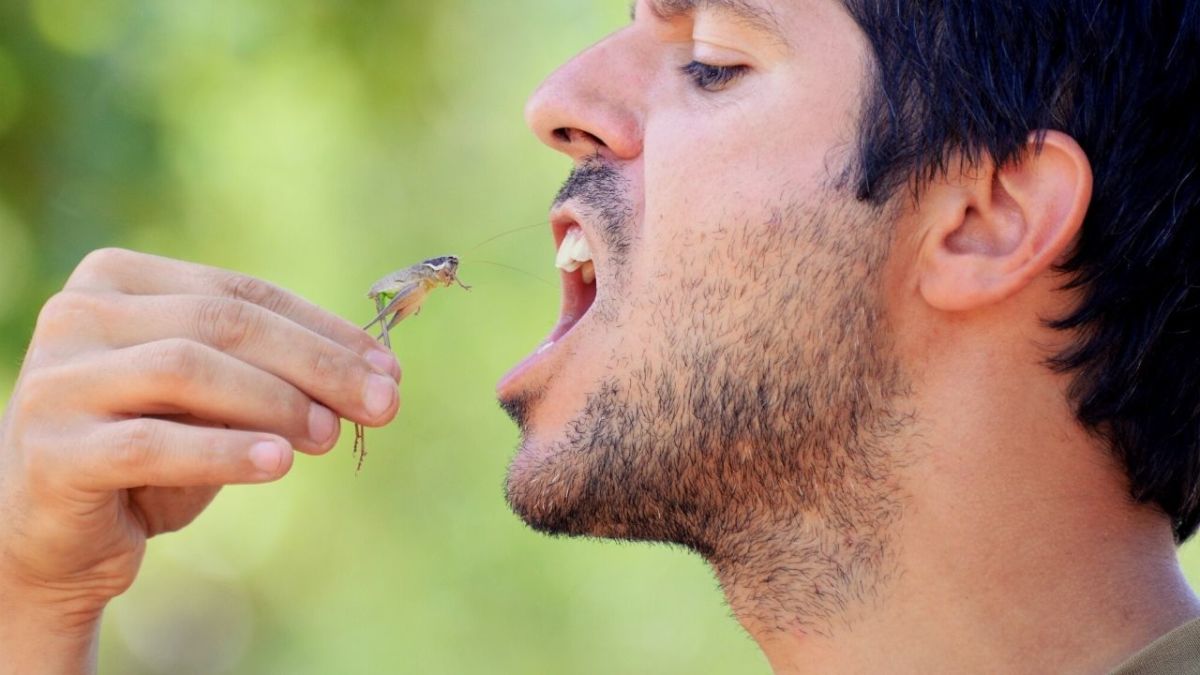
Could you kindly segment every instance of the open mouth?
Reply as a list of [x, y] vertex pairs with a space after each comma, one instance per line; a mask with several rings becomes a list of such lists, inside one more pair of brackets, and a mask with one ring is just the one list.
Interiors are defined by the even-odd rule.
[[584, 316], [595, 300], [596, 294], [596, 274], [590, 246], [581, 227], [574, 220], [565, 220], [555, 224], [554, 229], [557, 247], [555, 265], [561, 272], [563, 293], [560, 320], [543, 347], [560, 339]]
[[523, 378], [541, 364], [549, 364], [543, 369], [543, 378], [549, 375], [553, 368], [549, 363], [558, 346], [566, 340], [576, 326], [585, 318], [597, 298], [597, 275], [591, 247], [584, 230], [575, 218], [565, 214], [560, 214], [551, 220], [557, 251], [555, 265], [560, 271], [561, 279], [562, 297], [559, 320], [548, 336], [535, 351], [510, 371], [498, 384], [498, 389], [502, 396], [515, 386], [515, 382]]

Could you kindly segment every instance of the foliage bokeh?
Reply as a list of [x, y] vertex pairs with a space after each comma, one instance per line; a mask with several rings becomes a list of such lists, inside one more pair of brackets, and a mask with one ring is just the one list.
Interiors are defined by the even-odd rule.
[[[39, 307], [88, 250], [113, 244], [234, 269], [268, 279], [358, 322], [371, 315], [364, 291], [377, 276], [427, 256], [461, 252], [464, 277], [475, 290], [445, 289], [394, 335], [405, 373], [404, 406], [396, 422], [367, 436], [372, 452], [356, 477], [347, 438], [326, 458], [299, 457], [291, 475], [276, 485], [227, 489], [192, 528], [153, 541], [139, 580], [106, 614], [101, 651], [102, 673], [730, 673], [767, 672], [765, 662], [726, 611], [710, 573], [700, 560], [671, 548], [543, 538], [528, 531], [505, 507], [500, 485], [517, 433], [492, 400], [493, 382], [547, 332], [558, 311], [547, 228], [529, 228], [477, 247], [495, 234], [539, 222], [569, 163], [538, 144], [522, 123], [523, 98], [559, 63], [626, 20], [624, 3], [569, 0], [359, 0], [21, 0], [0, 4], [0, 401], [7, 399]], [[1191, 545], [1182, 552], [1190, 570], [1200, 565]]]
[[522, 123], [523, 99], [557, 64], [627, 19], [624, 4], [555, 0], [341, 1], [331, 0], [25, 0], [0, 3], [0, 395], [7, 399], [39, 307], [90, 249], [115, 245], [231, 268], [270, 280], [358, 322], [371, 316], [365, 290], [378, 276], [426, 257], [457, 251], [472, 291], [443, 289], [394, 335], [405, 373], [403, 409], [393, 425], [368, 434], [371, 454], [356, 477], [346, 425], [340, 446], [323, 458], [299, 457], [290, 477], [275, 485], [226, 489], [191, 528], [152, 541], [139, 581], [106, 612], [102, 636], [101, 673], [705, 673], [763, 671], [763, 660], [731, 619], [704, 563], [675, 549], [544, 538], [527, 530], [504, 504], [501, 485], [517, 432], [494, 403], [493, 383], [549, 330], [557, 314], [557, 279], [548, 227], [533, 227], [476, 247], [494, 234], [540, 222], [570, 163], [539, 145]]

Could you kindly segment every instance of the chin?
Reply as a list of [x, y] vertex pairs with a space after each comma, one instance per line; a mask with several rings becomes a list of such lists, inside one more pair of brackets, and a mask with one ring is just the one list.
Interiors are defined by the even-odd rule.
[[516, 453], [509, 466], [505, 486], [506, 499], [513, 511], [534, 530], [548, 534], [606, 536], [595, 521], [596, 509], [585, 505], [589, 487], [607, 481], [596, 475], [601, 470], [595, 463], [606, 452], [585, 438], [586, 431], [580, 419], [559, 428], [548, 428], [533, 421], [539, 407], [547, 402], [544, 390], [501, 399], [501, 406], [517, 424], [521, 433], [521, 439]]
[[[815, 206], [810, 215], [789, 218], [790, 227], [743, 232], [733, 248], [718, 249], [729, 265], [751, 259], [763, 269], [790, 271], [767, 286], [752, 277], [716, 276], [697, 266], [674, 267], [662, 283], [625, 289], [611, 257], [596, 257], [593, 290], [575, 272], [564, 276], [563, 318], [549, 340], [500, 384], [500, 401], [522, 429], [522, 443], [507, 472], [506, 495], [511, 508], [531, 527], [541, 532], [680, 544], [711, 560], [736, 559], [756, 535], [770, 541], [776, 530], [802, 522], [819, 532], [827, 510], [838, 523], [855, 523], [865, 530], [892, 517], [893, 470], [887, 447], [903, 416], [895, 406], [906, 384], [887, 340], [880, 293], [886, 239], [869, 249], [855, 249], [837, 238], [805, 239], [827, 230], [810, 223], [852, 223], [840, 229], [853, 234], [873, 213], [855, 219]], [[792, 262], [796, 249], [810, 251], [805, 266]], [[861, 250], [858, 258], [847, 260], [844, 250]]]
[[568, 422], [542, 425], [539, 404], [521, 399], [507, 399], [505, 407], [522, 428], [522, 441], [506, 475], [506, 498], [513, 511], [534, 530], [547, 534], [680, 544], [707, 557], [714, 551], [704, 526], [712, 522], [711, 481], [702, 477], [713, 469], [694, 455], [691, 449], [659, 444], [653, 422], [647, 415], [648, 405], [658, 405], [631, 394], [641, 388], [623, 385], [615, 376], [598, 380]]
[[562, 291], [559, 320], [549, 334], [496, 385], [499, 404], [517, 424], [523, 438], [507, 474], [506, 495], [513, 510], [535, 530], [557, 534], [602, 535], [608, 531], [598, 525], [597, 494], [612, 495], [612, 458], [619, 448], [604, 416], [623, 408], [623, 393], [612, 380], [611, 352], [627, 337], [615, 319], [629, 293], [625, 287], [628, 264], [623, 249], [611, 240], [615, 228], [605, 226], [603, 213], [569, 200], [554, 209], [550, 218]]

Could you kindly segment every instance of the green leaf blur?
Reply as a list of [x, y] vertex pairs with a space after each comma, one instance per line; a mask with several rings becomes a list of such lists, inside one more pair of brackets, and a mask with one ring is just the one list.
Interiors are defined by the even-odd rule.
[[138, 583], [106, 613], [100, 667], [105, 673], [655, 673], [766, 672], [765, 662], [729, 615], [706, 565], [677, 549], [545, 538], [528, 531], [503, 503], [502, 480], [518, 436], [494, 401], [493, 383], [546, 334], [557, 316], [557, 279], [548, 227], [529, 228], [474, 248], [492, 235], [541, 222], [570, 163], [539, 144], [523, 125], [523, 100], [554, 67], [627, 20], [625, 3], [560, 0], [335, 1], [331, 0], [24, 0], [0, 3], [0, 398], [6, 402], [39, 308], [90, 249], [122, 246], [239, 270], [274, 282], [361, 324], [374, 314], [365, 290], [383, 274], [437, 254], [458, 253], [470, 293], [456, 287], [434, 291], [421, 313], [392, 332], [405, 373], [402, 412], [387, 429], [368, 431], [369, 457], [356, 477], [347, 422], [340, 445], [325, 458], [299, 456], [290, 477], [273, 486], [228, 488], [190, 529], [153, 540]]
[[[547, 227], [530, 227], [477, 247], [493, 235], [545, 221], [546, 208], [570, 164], [536, 142], [521, 119], [524, 99], [551, 69], [627, 20], [624, 1], [358, 0], [14, 0], [0, 4], [0, 401], [7, 400], [39, 308], [90, 249], [117, 245], [239, 270], [272, 281], [359, 323], [374, 315], [364, 292], [382, 274], [435, 255], [459, 253], [469, 293], [455, 287], [434, 291], [421, 314], [393, 330], [393, 342], [405, 369], [402, 413], [387, 429], [368, 431], [369, 457], [356, 477], [348, 423], [338, 448], [323, 458], [298, 457], [291, 476], [275, 485], [226, 489], [193, 527], [152, 541], [139, 581], [105, 616], [100, 672], [138, 674], [164, 673], [683, 674], [767, 672], [766, 662], [726, 611], [712, 575], [701, 561], [676, 549], [540, 537], [527, 530], [505, 507], [501, 485], [517, 434], [493, 400], [492, 384], [549, 330], [557, 314], [557, 284]], [[1193, 580], [1200, 578], [1200, 550], [1189, 544], [1182, 553]]]

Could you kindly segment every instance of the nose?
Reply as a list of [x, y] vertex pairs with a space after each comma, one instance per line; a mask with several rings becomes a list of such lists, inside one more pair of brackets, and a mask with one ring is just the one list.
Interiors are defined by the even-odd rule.
[[598, 154], [610, 160], [627, 160], [639, 156], [642, 149], [643, 103], [647, 86], [647, 75], [639, 70], [639, 61], [644, 69], [648, 59], [637, 51], [632, 33], [628, 29], [613, 35], [578, 55], [547, 78], [529, 99], [525, 110], [526, 122], [541, 141], [578, 162]]

